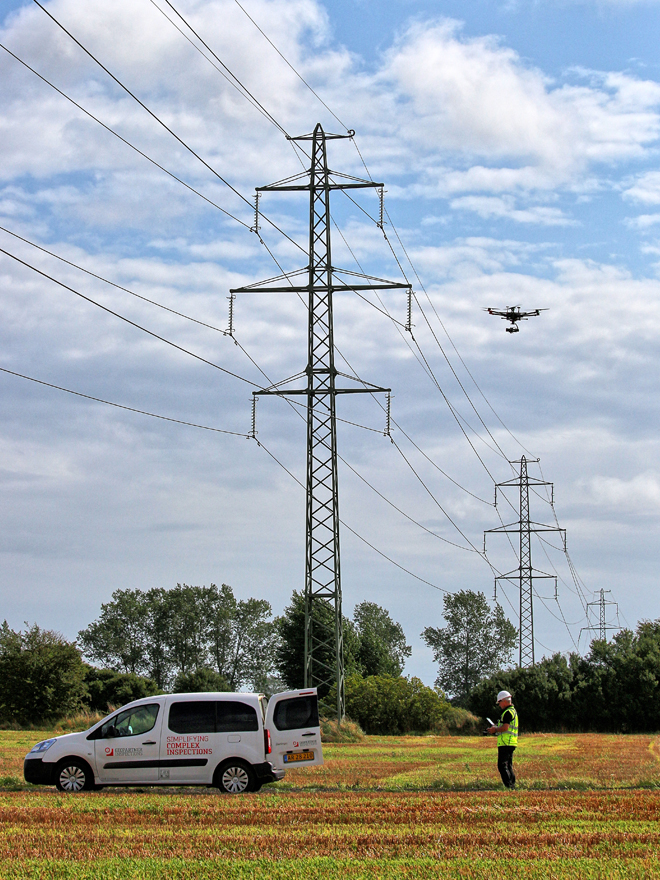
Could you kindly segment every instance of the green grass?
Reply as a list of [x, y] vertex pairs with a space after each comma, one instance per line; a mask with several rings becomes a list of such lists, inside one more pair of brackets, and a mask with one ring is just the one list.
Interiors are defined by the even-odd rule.
[[627, 880], [643, 880], [647, 878], [660, 878], [660, 860], [646, 860], [632, 863], [628, 860], [592, 859], [542, 860], [521, 863], [509, 860], [459, 859], [450, 861], [425, 858], [415, 859], [346, 859], [313, 858], [295, 860], [289, 859], [276, 862], [268, 860], [161, 860], [155, 859], [123, 860], [119, 859], [101, 860], [91, 863], [64, 862], [5, 864], [0, 866], [0, 879], [5, 880], [157, 880], [216, 880], [324, 880], [346, 878], [357, 880], [425, 880], [432, 878], [487, 880], [502, 878], [509, 880]]

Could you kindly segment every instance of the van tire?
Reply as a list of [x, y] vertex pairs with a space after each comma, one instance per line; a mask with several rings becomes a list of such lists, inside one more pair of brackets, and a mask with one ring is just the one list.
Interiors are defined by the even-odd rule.
[[67, 758], [59, 762], [55, 771], [55, 782], [56, 788], [60, 791], [73, 794], [94, 789], [94, 781], [92, 772], [89, 766], [82, 760], [75, 758]]
[[238, 759], [230, 759], [219, 766], [216, 770], [214, 776], [213, 785], [218, 788], [222, 792], [228, 794], [240, 794], [257, 790], [257, 783], [256, 776], [250, 765]]

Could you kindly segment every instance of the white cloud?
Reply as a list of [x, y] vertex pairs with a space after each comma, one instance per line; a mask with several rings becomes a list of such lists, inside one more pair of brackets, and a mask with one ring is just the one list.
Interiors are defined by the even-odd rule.
[[511, 197], [475, 196], [465, 196], [450, 201], [450, 208], [475, 212], [484, 219], [494, 217], [511, 220], [521, 223], [531, 223], [548, 226], [559, 226], [574, 225], [575, 221], [567, 217], [560, 209], [541, 205], [534, 205], [524, 209], [515, 208], [515, 200]]
[[[332, 43], [327, 14], [314, 0], [251, 0], [250, 12], [343, 119], [358, 129], [360, 148], [395, 201], [388, 206], [440, 317], [487, 397], [524, 444], [540, 453], [575, 526], [569, 538], [576, 549], [587, 546], [595, 583], [614, 586], [629, 550], [610, 566], [601, 559], [631, 519], [615, 505], [625, 489], [598, 481], [604, 474], [643, 494], [635, 480], [658, 455], [654, 405], [657, 395], [660, 282], [600, 257], [589, 219], [606, 240], [611, 230], [597, 197], [616, 186], [617, 163], [625, 163], [626, 197], [640, 204], [660, 204], [653, 172], [634, 179], [630, 163], [657, 148], [659, 86], [624, 74], [581, 71], [555, 82], [495, 37], [469, 37], [452, 21], [403, 26], [399, 39], [371, 65]], [[75, 634], [117, 587], [226, 580], [244, 595], [267, 595], [278, 612], [302, 580], [304, 496], [256, 445], [161, 424], [62, 395], [1, 375], [3, 414], [1, 448], [8, 451], [2, 526], [12, 626], [32, 617]], [[188, 195], [4, 56], [0, 100], [0, 207], [7, 224], [81, 264], [164, 304], [221, 328], [226, 327], [228, 288], [278, 273], [258, 239]], [[2, 258], [2, 364], [77, 390], [199, 423], [240, 430], [249, 429], [251, 389], [150, 339]], [[48, 6], [241, 192], [301, 170], [289, 144], [149, 6], [122, 0], [54, 0]], [[394, 389], [394, 416], [438, 463], [472, 491], [490, 500], [493, 487], [424, 368], [412, 339], [348, 292], [335, 298], [336, 342], [365, 379]], [[6, 24], [2, 40], [139, 146], [252, 225], [253, 213], [113, 85], [31, 4]], [[226, 61], [292, 134], [307, 132], [320, 117], [329, 131], [339, 128], [229, 0], [190, 0], [186, 14]], [[458, 556], [396, 515], [342, 472], [342, 517], [412, 569], [443, 585], [487, 589], [491, 573], [472, 555]], [[275, 381], [305, 368], [307, 312], [296, 296], [240, 296], [235, 304], [237, 339]], [[233, 341], [104, 287], [14, 241], [9, 249], [153, 330], [258, 383], [265, 380]], [[450, 538], [451, 528], [387, 440], [340, 423], [341, 453], [404, 509]], [[347, 536], [343, 569], [347, 607], [366, 596], [387, 605], [413, 636], [427, 622], [429, 595]], [[509, 476], [437, 347], [441, 342], [471, 394], [474, 388], [430, 310], [435, 339], [415, 304], [414, 332], [439, 382], [467, 424], [471, 439], [498, 480]], [[400, 278], [399, 270], [377, 227], [337, 196], [332, 207], [357, 259], [373, 274]], [[297, 474], [304, 475], [304, 428], [281, 400], [259, 403], [258, 437]], [[496, 525], [491, 509], [465, 495], [419, 456], [418, 471], [479, 545], [482, 529]], [[268, 194], [261, 208], [306, 244], [307, 197]], [[481, 308], [513, 303], [549, 309], [512, 337]], [[384, 414], [371, 401], [344, 395], [340, 415], [380, 430]], [[306, 258], [264, 225], [264, 238], [286, 269], [303, 265]], [[360, 159], [349, 142], [330, 143], [332, 167], [362, 176]], [[476, 391], [473, 401], [510, 458], [520, 451]], [[613, 498], [607, 542], [593, 524], [595, 498]], [[406, 296], [397, 290], [381, 296], [397, 321], [406, 322]], [[634, 536], [653, 560], [657, 529], [653, 511], [649, 529]], [[566, 198], [592, 195], [573, 230]], [[518, 240], [497, 238], [491, 220], [515, 221]], [[354, 266], [348, 247], [334, 234], [334, 258], [339, 265]], [[60, 595], [83, 597], [75, 624]], [[46, 606], [35, 584], [47, 582], [53, 597]], [[360, 203], [373, 213], [378, 206], [371, 192]], [[400, 256], [402, 252], [388, 224], [385, 230]]]
[[656, 204], [660, 204], [660, 172], [656, 171], [651, 171], [639, 176], [633, 185], [624, 190], [623, 196], [629, 200], [651, 205]]
[[546, 188], [571, 182], [593, 163], [608, 163], [641, 156], [660, 134], [660, 85], [619, 73], [605, 74], [587, 72], [589, 82], [585, 85], [555, 84], [538, 70], [525, 65], [518, 55], [492, 37], [464, 38], [456, 21], [412, 25], [391, 52], [382, 75], [394, 82], [407, 137], [416, 139], [427, 150], [450, 151], [468, 158], [488, 157], [493, 166], [476, 166], [465, 171], [448, 170], [445, 178], [441, 173], [438, 186], [452, 192]]
[[610, 515], [617, 510], [624, 509], [637, 515], [660, 514], [660, 474], [650, 470], [626, 480], [618, 477], [598, 475], [591, 478], [583, 485], [588, 495], [589, 503], [605, 508]]
[[625, 223], [631, 228], [643, 230], [655, 225], [660, 222], [660, 214], [651, 214], [639, 215], [634, 218], [626, 218]]

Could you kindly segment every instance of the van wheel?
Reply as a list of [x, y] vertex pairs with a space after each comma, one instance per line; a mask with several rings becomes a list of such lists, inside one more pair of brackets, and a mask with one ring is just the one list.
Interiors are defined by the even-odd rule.
[[94, 788], [93, 777], [89, 767], [82, 761], [72, 758], [61, 761], [57, 766], [55, 776], [55, 785], [58, 790], [69, 793], [76, 793], [86, 790], [91, 790]]
[[217, 769], [215, 774], [214, 783], [223, 793], [234, 794], [238, 794], [256, 790], [256, 778], [254, 773], [250, 766], [240, 761], [236, 760], [227, 762]]

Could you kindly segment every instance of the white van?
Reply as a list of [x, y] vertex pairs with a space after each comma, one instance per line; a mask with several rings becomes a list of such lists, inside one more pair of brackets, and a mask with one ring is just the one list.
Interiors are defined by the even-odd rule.
[[24, 778], [28, 783], [56, 786], [60, 791], [77, 792], [113, 785], [197, 785], [214, 786], [227, 793], [257, 792], [263, 784], [282, 779], [287, 766], [323, 765], [318, 711], [317, 690], [313, 689], [276, 694], [268, 700], [261, 694], [221, 693], [198, 693], [163, 695], [141, 699], [128, 704], [84, 732], [59, 736], [36, 744], [24, 759]]

